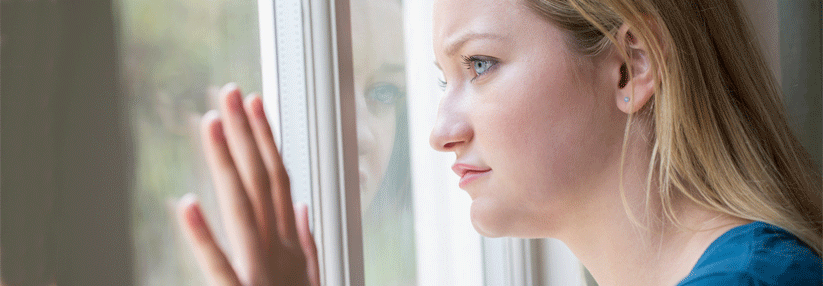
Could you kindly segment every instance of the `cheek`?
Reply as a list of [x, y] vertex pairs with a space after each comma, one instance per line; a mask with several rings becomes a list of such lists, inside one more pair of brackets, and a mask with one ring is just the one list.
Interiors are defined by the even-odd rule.
[[374, 157], [375, 162], [379, 168], [380, 175], [382, 175], [390, 158], [393, 147], [396, 130], [395, 125], [396, 122], [394, 108], [387, 110], [378, 116], [370, 118], [370, 127], [374, 133], [375, 137], [377, 152], [375, 152]]
[[585, 184], [597, 173], [603, 170], [606, 159], [613, 150], [602, 146], [603, 140], [616, 141], [603, 134], [612, 134], [604, 100], [599, 100], [592, 90], [577, 83], [567, 69], [565, 72], [520, 77], [519, 81], [509, 80], [507, 85], [494, 88], [506, 92], [482, 95], [489, 99], [480, 105], [478, 116], [474, 118], [477, 144], [482, 150], [483, 158], [494, 170], [494, 178], [490, 183], [487, 198], [478, 197], [472, 205], [472, 217], [478, 229], [493, 234], [499, 232], [504, 235], [515, 234], [529, 236], [529, 231], [536, 231], [530, 222], [543, 221], [560, 213], [571, 211], [579, 200], [586, 196]]
[[483, 136], [489, 149], [490, 160], [500, 168], [502, 179], [506, 179], [508, 184], [519, 186], [526, 184], [534, 186], [528, 189], [550, 186], [565, 188], [579, 180], [580, 165], [579, 160], [592, 152], [598, 153], [592, 141], [592, 135], [599, 133], [598, 119], [595, 96], [585, 90], [570, 76], [570, 72], [561, 65], [558, 72], [532, 73], [518, 81], [510, 80], [513, 84], [497, 89], [507, 91], [487, 106], [497, 112], [477, 119], [487, 125], [489, 133]]

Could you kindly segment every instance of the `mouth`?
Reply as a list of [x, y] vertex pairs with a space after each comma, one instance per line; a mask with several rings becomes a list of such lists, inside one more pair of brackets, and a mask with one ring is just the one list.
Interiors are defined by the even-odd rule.
[[459, 186], [460, 188], [464, 188], [474, 181], [487, 175], [491, 173], [491, 169], [464, 164], [455, 164], [451, 169], [460, 177]]

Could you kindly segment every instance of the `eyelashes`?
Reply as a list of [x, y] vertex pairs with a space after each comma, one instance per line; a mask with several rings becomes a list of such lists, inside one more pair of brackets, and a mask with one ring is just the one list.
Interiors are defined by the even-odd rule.
[[473, 56], [465, 57], [467, 56], [462, 56], [464, 66], [471, 70], [473, 69], [475, 76], [472, 81], [478, 77], [481, 76], [491, 69], [497, 65], [498, 62], [499, 61], [491, 57], [485, 56]]
[[[491, 70], [497, 66], [498, 60], [492, 57], [484, 56], [480, 56], [474, 55], [472, 56], [461, 56], [462, 62], [466, 69], [471, 70], [474, 75], [470, 81], [470, 82], [474, 82], [478, 78], [484, 75]], [[444, 79], [439, 79], [439, 85], [442, 90], [445, 90], [447, 83]]]

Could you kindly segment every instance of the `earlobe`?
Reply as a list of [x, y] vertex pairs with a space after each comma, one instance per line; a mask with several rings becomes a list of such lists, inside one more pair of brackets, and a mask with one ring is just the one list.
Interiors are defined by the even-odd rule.
[[655, 80], [648, 55], [648, 45], [640, 38], [631, 33], [628, 26], [626, 24], [618, 30], [617, 39], [619, 43], [623, 43], [622, 51], [625, 55], [619, 56], [622, 63], [619, 68], [619, 79], [617, 83], [616, 102], [620, 110], [628, 114], [634, 113], [641, 109], [651, 98], [654, 92]]

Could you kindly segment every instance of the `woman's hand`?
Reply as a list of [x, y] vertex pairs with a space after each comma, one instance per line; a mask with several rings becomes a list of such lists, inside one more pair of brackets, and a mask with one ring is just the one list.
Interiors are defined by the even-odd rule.
[[178, 220], [209, 283], [215, 285], [319, 285], [316, 249], [308, 224], [308, 211], [306, 205], [296, 208], [292, 205], [289, 180], [264, 113], [262, 102], [259, 96], [253, 95], [243, 101], [241, 91], [233, 84], [227, 84], [220, 92], [220, 115], [214, 109], [203, 116], [201, 123], [201, 135], [207, 161], [217, 194], [220, 212], [227, 233], [232, 255], [228, 258], [217, 243], [208, 226], [194, 196], [190, 194], [183, 197], [177, 205]]

